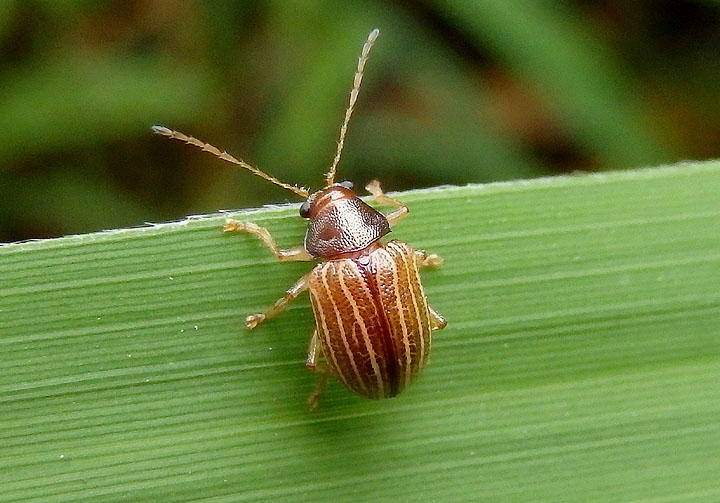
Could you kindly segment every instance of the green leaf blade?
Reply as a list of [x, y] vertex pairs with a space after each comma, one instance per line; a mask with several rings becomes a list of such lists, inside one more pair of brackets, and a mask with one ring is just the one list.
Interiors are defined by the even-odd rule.
[[[354, 396], [332, 383], [318, 413], [308, 414], [303, 403], [315, 384], [304, 368], [304, 353], [313, 322], [306, 297], [298, 300], [287, 312], [251, 333], [241, 328], [244, 315], [270, 305], [310, 265], [277, 263], [258, 241], [246, 236], [224, 236], [219, 229], [224, 216], [211, 216], [170, 224], [0, 247], [0, 465], [1, 501], [230, 501], [293, 500], [636, 501], [713, 500], [719, 496], [720, 406], [720, 291], [720, 163], [714, 161], [655, 169], [402, 193], [412, 215], [393, 231], [393, 237], [444, 256], [445, 266], [422, 274], [429, 301], [450, 321], [447, 329], [434, 335], [432, 359], [420, 380], [396, 399], [376, 402]], [[295, 208], [281, 207], [239, 213], [233, 216], [268, 226], [282, 247], [297, 244], [304, 232]]]

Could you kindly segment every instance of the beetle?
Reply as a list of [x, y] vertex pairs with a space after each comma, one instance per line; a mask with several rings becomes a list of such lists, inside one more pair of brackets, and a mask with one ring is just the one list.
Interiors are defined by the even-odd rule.
[[302, 187], [287, 184], [216, 148], [195, 138], [161, 126], [153, 126], [154, 132], [198, 147], [251, 172], [306, 199], [299, 209], [300, 216], [309, 220], [303, 245], [280, 250], [268, 230], [253, 223], [228, 220], [223, 227], [224, 232], [244, 232], [257, 236], [280, 261], [318, 261], [313, 269], [302, 277], [266, 311], [248, 316], [244, 323], [249, 330], [282, 312], [300, 294], [308, 290], [315, 320], [315, 328], [309, 342], [306, 367], [319, 375], [317, 387], [308, 400], [309, 409], [316, 408], [329, 375], [333, 375], [354, 392], [373, 399], [394, 397], [416, 378], [426, 363], [430, 348], [432, 331], [444, 328], [447, 322], [427, 302], [418, 272], [420, 268], [442, 265], [443, 261], [439, 256], [414, 249], [399, 240], [380, 241], [410, 212], [405, 204], [384, 194], [377, 180], [365, 186], [376, 204], [395, 207], [394, 211], [386, 215], [371, 207], [355, 194], [351, 181], [334, 182], [348, 124], [358, 95], [369, 52], [379, 33], [376, 28], [370, 34], [362, 49], [339, 138], [337, 150], [323, 188], [313, 193]]

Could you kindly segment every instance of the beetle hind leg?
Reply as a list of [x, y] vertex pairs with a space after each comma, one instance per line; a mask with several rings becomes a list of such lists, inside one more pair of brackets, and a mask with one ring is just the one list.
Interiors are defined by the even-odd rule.
[[286, 261], [310, 261], [314, 259], [305, 249], [302, 245], [287, 249], [282, 249], [278, 248], [273, 237], [267, 229], [252, 223], [246, 222], [241, 222], [234, 220], [227, 220], [222, 228], [223, 232], [244, 232], [252, 234], [259, 238], [273, 253], [279, 260]]
[[[444, 259], [436, 254], [429, 254], [423, 250], [414, 250], [416, 261], [419, 268], [432, 267], [438, 267], [444, 263]], [[428, 312], [430, 316], [431, 330], [441, 330], [445, 328], [447, 324], [446, 319], [428, 304]]]
[[432, 306], [428, 305], [428, 310], [430, 315], [430, 319], [431, 325], [432, 330], [442, 330], [447, 326], [447, 322], [444, 317], [432, 308]]
[[309, 370], [315, 373], [318, 377], [315, 389], [307, 398], [307, 406], [309, 411], [312, 412], [318, 408], [321, 396], [327, 384], [328, 378], [331, 373], [325, 364], [319, 361], [321, 354], [321, 348], [316, 330], [314, 330], [308, 348], [308, 352], [306, 366]]

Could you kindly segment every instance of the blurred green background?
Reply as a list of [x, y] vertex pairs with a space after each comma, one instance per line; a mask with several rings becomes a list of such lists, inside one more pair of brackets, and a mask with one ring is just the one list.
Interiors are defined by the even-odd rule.
[[340, 178], [362, 183], [377, 176], [388, 190], [534, 177], [559, 173], [619, 169], [719, 156], [720, 136], [720, 1], [563, 2], [490, 0], [467, 2], [443, 0], [365, 1], [103, 1], [4, 0], [0, 5], [0, 241], [56, 236], [181, 218], [185, 215], [296, 200], [293, 195], [189, 147], [152, 135], [149, 126], [159, 123], [201, 138], [288, 182], [317, 188], [332, 159], [359, 51], [371, 27], [382, 32], [370, 59], [340, 168]]

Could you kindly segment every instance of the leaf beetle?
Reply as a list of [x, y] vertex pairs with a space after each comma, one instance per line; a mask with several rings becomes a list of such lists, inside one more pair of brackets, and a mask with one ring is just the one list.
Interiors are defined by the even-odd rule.
[[267, 229], [248, 222], [229, 220], [223, 226], [224, 232], [243, 232], [255, 235], [282, 261], [319, 261], [312, 270], [303, 276], [266, 312], [249, 315], [244, 322], [250, 330], [281, 312], [300, 294], [308, 290], [315, 320], [315, 328], [310, 339], [306, 365], [319, 376], [317, 388], [308, 399], [310, 410], [315, 409], [328, 376], [334, 376], [353, 392], [374, 399], [394, 397], [415, 379], [426, 363], [431, 343], [431, 332], [446, 327], [446, 321], [427, 302], [418, 272], [420, 268], [441, 265], [443, 261], [439, 256], [414, 249], [399, 240], [380, 241], [409, 211], [405, 204], [384, 194], [376, 179], [365, 186], [377, 204], [395, 207], [394, 211], [386, 215], [374, 209], [358, 197], [349, 181], [334, 182], [348, 125], [358, 94], [369, 52], [379, 33], [375, 28], [363, 46], [339, 137], [337, 150], [323, 188], [313, 193], [302, 187], [287, 184], [216, 148], [195, 138], [162, 126], [152, 126], [155, 133], [188, 143], [247, 170], [306, 199], [300, 207], [300, 217], [310, 220], [303, 244], [289, 249], [280, 249]]

